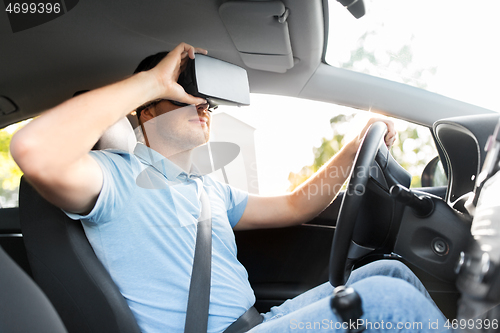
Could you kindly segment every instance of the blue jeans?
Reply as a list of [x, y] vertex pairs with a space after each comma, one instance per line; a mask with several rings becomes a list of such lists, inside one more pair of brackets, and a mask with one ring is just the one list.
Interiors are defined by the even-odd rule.
[[[448, 331], [443, 327], [446, 319], [434, 303], [425, 288], [414, 274], [402, 263], [392, 260], [380, 260], [364, 266], [352, 272], [347, 284], [354, 288], [361, 297], [364, 314], [359, 322], [360, 326], [365, 328], [365, 332], [431, 332], [435, 333]], [[342, 323], [341, 318], [334, 314], [330, 306], [330, 298], [334, 289], [329, 283], [325, 283], [285, 302], [281, 305], [272, 308], [270, 312], [263, 314], [264, 322], [250, 330], [251, 333], [270, 332], [347, 332], [346, 328], [349, 323]]]

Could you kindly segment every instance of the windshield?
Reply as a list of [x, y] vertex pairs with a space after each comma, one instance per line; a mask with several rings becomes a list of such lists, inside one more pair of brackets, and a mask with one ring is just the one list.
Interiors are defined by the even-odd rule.
[[332, 0], [329, 3], [329, 35], [325, 61], [331, 65], [352, 70], [411, 85], [496, 111], [500, 111], [500, 102], [496, 97], [498, 88], [497, 79], [500, 74], [500, 48], [497, 44], [500, 21], [497, 17], [500, 10], [500, 0], [467, 1], [445, 0], [436, 1], [422, 0], [364, 0], [366, 13], [362, 18], [356, 19], [336, 1]]

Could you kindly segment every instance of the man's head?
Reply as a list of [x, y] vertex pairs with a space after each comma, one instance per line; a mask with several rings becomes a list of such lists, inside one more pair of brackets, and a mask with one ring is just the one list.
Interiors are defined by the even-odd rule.
[[[211, 116], [208, 103], [196, 105], [190, 105], [171, 100], [159, 99], [147, 103], [136, 109], [137, 117], [146, 137], [146, 144], [152, 148], [158, 150], [160, 146], [164, 147], [167, 145], [175, 149], [177, 154], [179, 151], [192, 149], [207, 142], [209, 138]], [[142, 60], [134, 72], [134, 74], [140, 72], [149, 70], [155, 67], [169, 52], [159, 52], [159, 53], [149, 56]]]
[[[155, 67], [162, 59], [168, 55], [169, 51], [164, 51], [149, 56], [143, 59], [139, 64], [133, 73], [134, 74], [144, 71], [147, 71]], [[154, 106], [161, 101], [156, 99], [155, 101], [151, 101], [143, 105], [136, 109], [137, 116], [140, 122], [140, 115], [142, 111], [148, 107]], [[170, 101], [171, 103], [180, 107], [187, 106], [188, 104], [183, 103], [175, 101]]]

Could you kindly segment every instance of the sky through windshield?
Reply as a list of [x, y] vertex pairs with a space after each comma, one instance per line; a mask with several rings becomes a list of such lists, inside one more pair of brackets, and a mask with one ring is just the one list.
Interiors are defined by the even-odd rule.
[[498, 88], [497, 79], [500, 74], [500, 48], [497, 35], [500, 30], [500, 21], [497, 17], [500, 10], [500, 1], [494, 0], [467, 1], [459, 0], [442, 0], [438, 1], [422, 0], [364, 0], [367, 13], [358, 21], [336, 1], [331, 0], [329, 4], [330, 14], [330, 22], [328, 46], [326, 60], [329, 64], [408, 84], [496, 111], [500, 111], [500, 103], [496, 97]]

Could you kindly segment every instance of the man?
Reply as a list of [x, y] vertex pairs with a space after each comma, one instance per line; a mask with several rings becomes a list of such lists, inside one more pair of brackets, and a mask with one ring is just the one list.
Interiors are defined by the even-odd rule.
[[[309, 189], [325, 184], [332, 188], [340, 188], [347, 178], [341, 174], [328, 172], [329, 168], [350, 168], [365, 132], [373, 120], [314, 176], [293, 193], [274, 197], [251, 196], [241, 191], [198, 174], [192, 164], [192, 149], [208, 141], [211, 117], [206, 100], [188, 95], [176, 81], [188, 58], [207, 51], [181, 43], [156, 65], [127, 79], [73, 98], [49, 110], [16, 134], [11, 143], [12, 155], [34, 187], [48, 200], [65, 211], [70, 217], [81, 219], [87, 236], [96, 254], [111, 275], [130, 306], [143, 332], [179, 332], [183, 330], [196, 235], [196, 221], [200, 214], [200, 195], [204, 190], [209, 196], [213, 226], [212, 280], [208, 331], [221, 332], [252, 306], [255, 300], [244, 267], [237, 261], [233, 230], [291, 226], [307, 222], [328, 206], [335, 195], [310, 194]], [[443, 320], [442, 314], [432, 304], [424, 288], [406, 267], [400, 264], [380, 262], [356, 271], [348, 282], [361, 294], [367, 319], [374, 321], [401, 320], [423, 322], [425, 331], [429, 320]], [[327, 283], [285, 303], [264, 316], [265, 321], [251, 330], [257, 332], [286, 332], [309, 327], [304, 322], [328, 321], [331, 326], [319, 328], [331, 331], [340, 319], [329, 308], [328, 301], [333, 288]], [[133, 154], [121, 151], [88, 153], [94, 144], [109, 127], [134, 109], [138, 109], [146, 145], [139, 144]], [[393, 123], [385, 121], [389, 129], [384, 139], [389, 146], [396, 136]], [[379, 304], [381, 297], [387, 298], [385, 307]], [[180, 102], [190, 106], [179, 107]]]

